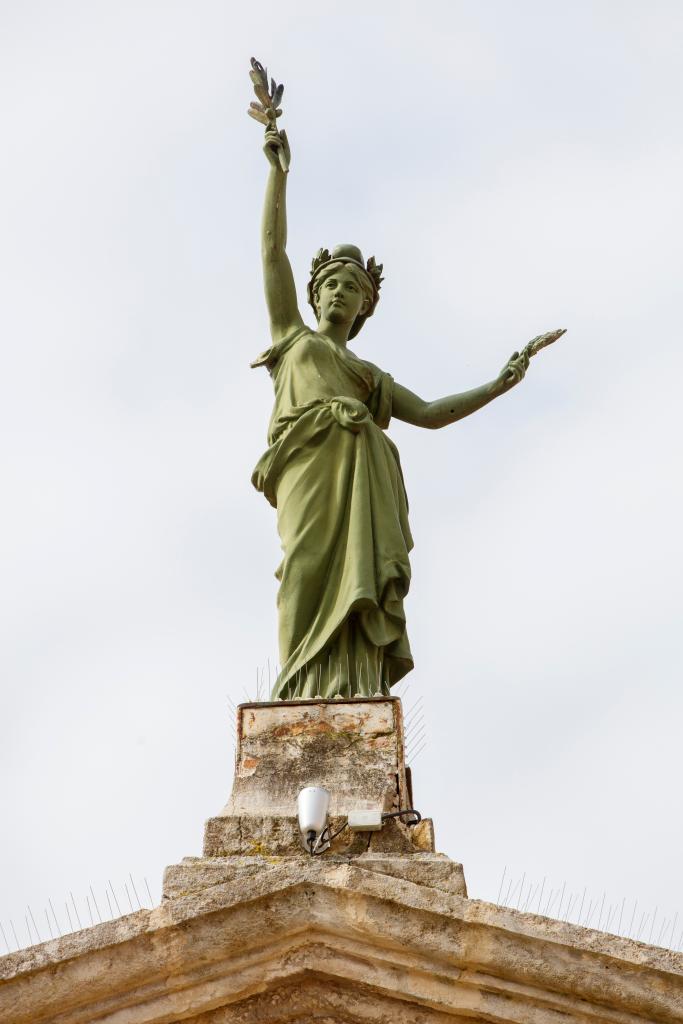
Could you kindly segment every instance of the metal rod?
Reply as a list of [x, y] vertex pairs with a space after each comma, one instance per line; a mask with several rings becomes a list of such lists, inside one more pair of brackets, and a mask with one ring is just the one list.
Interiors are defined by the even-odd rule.
[[645, 912], [641, 917], [641, 919], [636, 935], [636, 941], [639, 940], [642, 929], [645, 922], [649, 916], [649, 912], [646, 916]]
[[505, 878], [506, 870], [506, 866], [505, 864], [503, 871], [497, 897], [496, 903], [500, 905], [500, 897]]
[[108, 880], [109, 887], [110, 887], [119, 916], [123, 916], [118, 901], [115, 891], [110, 880]]
[[537, 911], [540, 915], [540, 909], [543, 896], [544, 887], [545, 885], [546, 877], [544, 876], [539, 897], [539, 901]]
[[82, 926], [75, 901], [72, 893], [70, 890], [70, 894], [75, 913], [78, 924], [80, 929], [82, 929]]
[[601, 903], [600, 913], [598, 918], [598, 922], [596, 927], [599, 931], [600, 928], [600, 923], [602, 919], [602, 915], [604, 907], [606, 892], [603, 892], [603, 895]]
[[134, 882], [132, 876], [129, 872], [129, 876], [131, 883], [132, 888], [136, 898], [136, 900], [138, 903], [139, 909], [142, 909], [142, 906], [140, 902]]
[[41, 937], [34, 918], [31, 909], [28, 905], [28, 911], [35, 929], [37, 935], [40, 942], [43, 942]]
[[102, 923], [102, 919], [97, 902], [95, 896], [92, 885], [89, 886], [89, 887], [95, 907], [100, 923]]
[[62, 933], [61, 927], [56, 916], [52, 902], [49, 897], [48, 900], [53, 916], [58, 933], [61, 935]]
[[424, 707], [418, 707], [408, 716], [404, 720], [404, 731], [407, 733], [424, 722], [425, 721], [424, 714]]
[[671, 948], [673, 945], [673, 939], [677, 921], [678, 919], [678, 911], [675, 915], [672, 925], [670, 939], [668, 944]]
[[578, 897], [578, 895], [571, 894], [565, 913], [564, 920], [566, 922], [568, 921], [574, 902]]
[[406, 741], [406, 753], [408, 754], [410, 750], [420, 743], [425, 739], [425, 731], [426, 727], [422, 726], [420, 730], [414, 735], [411, 735], [410, 739]]
[[558, 920], [561, 916], [561, 909], [564, 898], [566, 887], [566, 879], [563, 883], [562, 891], [560, 897], [557, 914]]
[[657, 937], [656, 944], [658, 946], [660, 946], [662, 936], [665, 928], [668, 922], [668, 918], [664, 918]]
[[411, 764], [414, 762], [427, 745], [427, 741], [426, 738], [417, 751], [411, 752], [408, 759]]
[[[610, 902], [607, 912], [604, 925], [602, 927], [603, 932], [608, 932], [609, 928], [612, 918], [612, 905]], [[616, 911], [615, 905], [613, 908], [614, 912]]]
[[[517, 890], [517, 883], [513, 888], [512, 893], [510, 897], [511, 901], [514, 899], [514, 896]], [[522, 883], [523, 881], [525, 876], [523, 874], [521, 881]]]
[[124, 882], [124, 887], [128, 900], [130, 907], [131, 913], [133, 913], [134, 909], [131, 898], [130, 893], [128, 889], [127, 883]]
[[543, 913], [543, 916], [548, 916], [548, 912], [550, 904], [553, 898], [555, 891], [554, 889], [551, 889], [550, 894]]
[[517, 902], [516, 909], [519, 909], [519, 907], [521, 900], [526, 876], [525, 871], [522, 876], [520, 887], [520, 891], [519, 896]]
[[587, 887], [585, 887], [582, 896], [581, 903], [578, 916], [578, 922], [580, 925], [581, 917], [583, 909]]
[[630, 938], [637, 908], [638, 902], [636, 898], [632, 915], [631, 921], [628, 932], [628, 937]]
[[[532, 894], [530, 890], [530, 895], [527, 900], [523, 907], [523, 911], [526, 912], [527, 908], [532, 902], [535, 898], [537, 892], [539, 888], [538, 882], [533, 890]], [[530, 911], [531, 913], [534, 911]]]

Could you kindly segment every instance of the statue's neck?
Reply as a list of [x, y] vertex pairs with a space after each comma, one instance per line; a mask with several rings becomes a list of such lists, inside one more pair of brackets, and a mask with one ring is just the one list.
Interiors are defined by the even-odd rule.
[[318, 333], [323, 334], [341, 348], [346, 348], [349, 340], [350, 326], [347, 324], [332, 323], [323, 318], [318, 325]]

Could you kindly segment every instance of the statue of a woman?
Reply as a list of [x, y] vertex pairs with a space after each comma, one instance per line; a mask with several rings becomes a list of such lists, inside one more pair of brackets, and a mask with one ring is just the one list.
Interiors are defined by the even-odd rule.
[[262, 258], [272, 346], [251, 365], [268, 368], [275, 388], [275, 405], [269, 428], [269, 447], [254, 470], [253, 483], [276, 509], [284, 558], [277, 572], [281, 669], [271, 699], [287, 699], [384, 694], [413, 667], [403, 606], [410, 582], [409, 552], [412, 546], [407, 502], [397, 449], [385, 433], [392, 416], [415, 426], [441, 428], [473, 413], [520, 382], [529, 364], [528, 351], [515, 352], [495, 379], [473, 390], [425, 402], [375, 365], [359, 357], [347, 347], [377, 307], [382, 269], [371, 258], [366, 265], [354, 244], [321, 251], [314, 260], [307, 295], [316, 315], [317, 329], [306, 327], [298, 307], [292, 269], [286, 253], [286, 185], [290, 156], [286, 135], [273, 125], [266, 131], [265, 154], [270, 164], [262, 226]]

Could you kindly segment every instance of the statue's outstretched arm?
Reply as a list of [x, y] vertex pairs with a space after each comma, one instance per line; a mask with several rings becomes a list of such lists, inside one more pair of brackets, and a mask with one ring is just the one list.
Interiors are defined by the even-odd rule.
[[474, 389], [431, 401], [426, 401], [398, 383], [394, 383], [393, 396], [392, 416], [410, 424], [431, 429], [435, 429], [446, 426], [475, 412], [503, 393], [496, 380]]
[[[264, 151], [270, 164], [270, 170], [266, 190], [262, 226], [262, 258], [266, 301], [269, 313], [271, 333], [274, 342], [279, 341], [294, 329], [304, 325], [298, 308], [295, 284], [290, 262], [286, 253], [287, 230], [286, 209], [286, 190], [287, 174], [282, 168], [282, 163], [289, 167], [290, 152], [286, 134], [274, 127], [267, 129]], [[280, 158], [281, 150], [285, 159]]]
[[392, 415], [400, 420], [419, 426], [434, 429], [446, 426], [473, 413], [512, 388], [522, 380], [528, 367], [530, 358], [543, 348], [552, 343], [566, 332], [562, 329], [535, 337], [521, 352], [514, 352], [497, 377], [492, 381], [471, 390], [428, 402], [397, 383], [394, 384]]

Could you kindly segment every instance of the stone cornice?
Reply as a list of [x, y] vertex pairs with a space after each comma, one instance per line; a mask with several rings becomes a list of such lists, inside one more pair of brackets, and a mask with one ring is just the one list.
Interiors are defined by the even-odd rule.
[[[5, 1024], [87, 1024], [163, 1024], [183, 1020], [258, 1022], [279, 1019], [262, 1015], [281, 991], [301, 992], [301, 1016], [281, 1016], [281, 1020], [305, 1019], [314, 979], [358, 1004], [359, 1020], [438, 1020], [450, 1018], [536, 1024], [580, 1022], [680, 1024], [683, 1017], [683, 956], [606, 934], [476, 901], [349, 863], [305, 859], [263, 864], [262, 872], [245, 882], [225, 883], [167, 901], [155, 911], [145, 911], [0, 959], [0, 1023]], [[395, 1003], [396, 1015], [386, 1017], [386, 1006]]]

